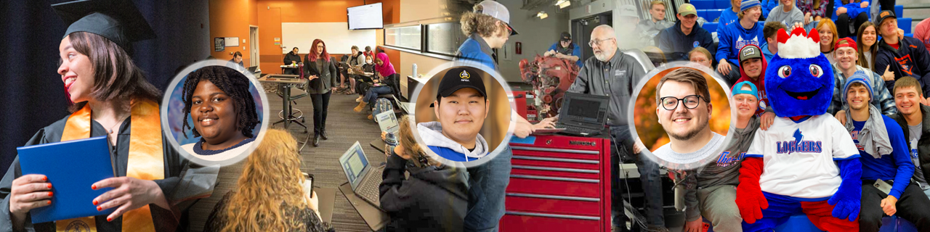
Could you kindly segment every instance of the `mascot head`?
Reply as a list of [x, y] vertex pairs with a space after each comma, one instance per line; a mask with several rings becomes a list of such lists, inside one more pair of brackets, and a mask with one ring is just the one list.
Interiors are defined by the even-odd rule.
[[834, 87], [834, 79], [832, 67], [826, 57], [819, 51], [819, 36], [816, 30], [812, 30], [807, 35], [802, 28], [795, 28], [789, 36], [783, 28], [778, 31], [777, 38], [778, 53], [773, 57], [766, 70], [765, 77], [765, 90], [775, 114], [780, 117], [788, 117], [824, 114], [831, 101]]

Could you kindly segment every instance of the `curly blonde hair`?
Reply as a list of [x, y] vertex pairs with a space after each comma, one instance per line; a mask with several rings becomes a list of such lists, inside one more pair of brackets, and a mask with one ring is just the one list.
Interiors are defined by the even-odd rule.
[[[412, 132], [415, 126], [411, 122], [412, 119], [407, 116], [409, 115], [403, 115], [399, 121], [399, 129], [397, 138], [405, 154], [409, 154], [411, 156], [410, 161], [419, 167], [423, 167], [427, 165], [438, 165], [439, 163], [428, 156], [422, 148], [418, 144]], [[428, 163], [423, 164], [419, 161], [424, 158]]]
[[238, 191], [230, 196], [229, 202], [225, 216], [228, 223], [223, 227], [221, 231], [292, 231], [305, 227], [305, 222], [297, 220], [287, 220], [297, 215], [287, 215], [282, 208], [286, 206], [290, 207], [307, 208], [309, 203], [302, 185], [304, 177], [300, 169], [301, 164], [296, 141], [287, 131], [276, 129], [269, 129], [262, 142], [248, 158], [238, 182]]
[[[476, 33], [481, 36], [486, 37], [491, 37], [495, 35], [495, 33], [506, 29], [502, 25], [498, 26], [497, 23], [499, 20], [489, 15], [485, 14], [470, 12], [464, 12], [460, 18], [461, 30], [466, 35], [470, 35]], [[482, 6], [476, 5], [473, 11], [482, 11]]]

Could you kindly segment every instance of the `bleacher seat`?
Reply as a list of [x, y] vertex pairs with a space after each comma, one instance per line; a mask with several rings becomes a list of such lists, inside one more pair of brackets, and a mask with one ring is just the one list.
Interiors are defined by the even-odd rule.
[[894, 8], [895, 16], [899, 17], [897, 18], [902, 18], [903, 16], [903, 5], [895, 5]]
[[707, 9], [709, 10], [705, 10], [705, 14], [704, 18], [709, 21], [713, 21], [715, 19], [719, 18], [723, 11], [722, 9]]
[[703, 28], [708, 31], [711, 32], [715, 32], [717, 31], [718, 23], [714, 22], [707, 22], [703, 24]]
[[715, 9], [729, 9], [731, 8], [731, 4], [730, 0], [715, 0]]
[[[704, 9], [697, 9], [696, 12], [697, 12], [697, 16], [700, 17], [705, 18], [706, 21], [707, 19], [706, 14], [706, 10]], [[713, 19], [709, 20], [707, 21], [713, 21], [711, 20]]]
[[898, 27], [903, 30], [904, 30], [904, 33], [912, 33], [911, 31], [912, 19], [910, 18], [902, 18], [900, 16], [897, 20]]
[[713, 0], [692, 0], [690, 3], [695, 6], [696, 9], [717, 9], [715, 8]]

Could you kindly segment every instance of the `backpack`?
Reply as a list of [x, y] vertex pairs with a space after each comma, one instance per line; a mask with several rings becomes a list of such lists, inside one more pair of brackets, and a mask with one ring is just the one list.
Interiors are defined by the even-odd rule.
[[372, 113], [373, 118], [377, 123], [377, 115], [383, 112], [393, 112], [394, 108], [390, 99], [384, 98], [378, 98], [373, 106]]

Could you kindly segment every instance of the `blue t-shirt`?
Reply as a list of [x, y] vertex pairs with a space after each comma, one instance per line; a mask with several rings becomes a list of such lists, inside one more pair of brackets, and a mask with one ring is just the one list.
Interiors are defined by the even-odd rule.
[[[872, 181], [879, 179], [886, 181], [893, 180], [894, 182], [889, 195], [894, 196], [899, 199], [904, 190], [910, 182], [910, 179], [914, 172], [914, 166], [910, 158], [908, 146], [904, 138], [903, 131], [897, 123], [892, 119], [886, 116], [882, 115], [884, 122], [893, 151], [892, 154], [888, 154], [882, 155], [880, 159], [875, 159], [871, 154], [867, 153], [859, 143], [859, 132], [863, 127], [866, 121], [853, 121], [854, 127], [850, 134], [860, 152], [860, 160], [862, 164], [862, 172], [861, 179]], [[869, 134], [874, 135], [874, 133]]]
[[[579, 67], [579, 71], [583, 65], [583, 61], [581, 58], [581, 51], [580, 47], [576, 44], [572, 43], [573, 44], [569, 45], [573, 47], [571, 54], [573, 56], [579, 57], [575, 64]], [[553, 50], [557, 52], [559, 52], [559, 48], [560, 42], [556, 42], [546, 51]]]

